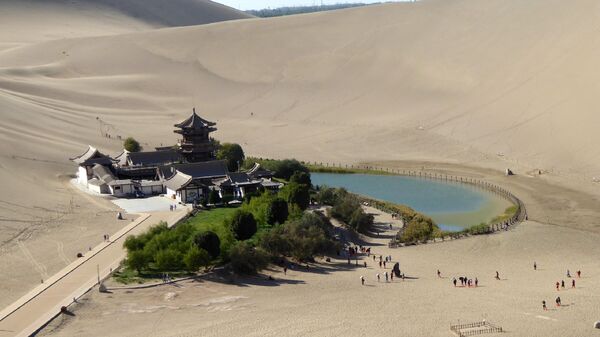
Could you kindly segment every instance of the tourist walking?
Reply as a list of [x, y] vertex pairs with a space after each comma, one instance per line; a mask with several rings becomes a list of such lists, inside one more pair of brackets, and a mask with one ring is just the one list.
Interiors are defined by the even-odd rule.
[[438, 278], [441, 278], [441, 273], [439, 269], [438, 268], [437, 273]]
[[571, 278], [570, 272], [567, 268], [567, 270], [566, 274], [567, 278]]
[[560, 284], [557, 280], [556, 285], [556, 290], [559, 291], [559, 288]]
[[288, 274], [287, 273], [287, 266], [284, 266], [283, 271], [284, 271], [284, 275]]
[[573, 288], [577, 287], [575, 285], [575, 279], [572, 279], [572, 288]]
[[535, 261], [534, 260], [533, 266], [534, 270], [537, 270], [537, 265]]
[[457, 285], [457, 279], [455, 278], [454, 277], [452, 281], [454, 285], [455, 288]]
[[542, 302], [544, 312], [545, 311], [547, 311], [547, 307], [546, 302], [544, 299]]
[[385, 281], [388, 282], [388, 274], [387, 270], [384, 274], [385, 277]]
[[478, 279], [476, 276], [474, 283], [475, 281], [475, 287], [478, 287]]
[[386, 267], [386, 263], [384, 260], [383, 264], [384, 270]]
[[379, 283], [380, 281], [380, 274], [378, 273], [376, 274], [377, 280]]
[[499, 272], [497, 271], [496, 270], [496, 274], [495, 278], [498, 280], [500, 280]]
[[559, 297], [557, 297], [555, 301], [556, 302], [556, 306], [559, 307], [561, 306], [561, 298]]
[[364, 263], [364, 267], [367, 268], [367, 264], [365, 260]]
[[565, 282], [563, 279], [561, 282], [561, 288], [563, 288], [564, 290], [565, 286]]
[[361, 274], [360, 278], [361, 280], [361, 284], [364, 285], [365, 283], [364, 275], [363, 277]]
[[581, 272], [579, 269], [577, 272], [577, 277], [580, 278], [581, 276]]
[[392, 271], [390, 274], [390, 279], [392, 283], [394, 278], [394, 274]]

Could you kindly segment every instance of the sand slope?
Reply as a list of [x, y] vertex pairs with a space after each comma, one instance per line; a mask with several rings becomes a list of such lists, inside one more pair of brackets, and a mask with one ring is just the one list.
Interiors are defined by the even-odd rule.
[[165, 27], [196, 25], [236, 19], [248, 18], [252, 15], [206, 0], [129, 0], [125, 1], [113, 0], [3, 0], [0, 9], [0, 20], [3, 28], [0, 32], [0, 48], [6, 48], [24, 43], [73, 37], [103, 35], [107, 35]]
[[[128, 2], [126, 7], [116, 6], [121, 2], [105, 0], [98, 2], [80, 2], [72, 10], [60, 1], [1, 7], [1, 22], [11, 29], [1, 32], [0, 71], [0, 178], [3, 188], [0, 235], [4, 246], [16, 251], [20, 231], [32, 229], [32, 214], [41, 218], [68, 204], [71, 197], [61, 176], [75, 171], [66, 158], [82, 152], [88, 143], [115, 154], [122, 147], [117, 137], [136, 136], [147, 148], [176, 141], [170, 125], [186, 117], [193, 105], [206, 118], [218, 122], [218, 139], [240, 142], [249, 154], [351, 163], [366, 160], [435, 160], [502, 169], [509, 166], [521, 173], [537, 168], [550, 172], [546, 177], [596, 191], [592, 178], [600, 175], [599, 116], [595, 111], [599, 79], [598, 2], [591, 0], [562, 1], [466, 0], [401, 3], [281, 18], [228, 21], [209, 25], [148, 30], [152, 28], [191, 23], [175, 5], [164, 10], [158, 1], [140, 11], [141, 0]], [[58, 221], [54, 227], [36, 231], [39, 237], [59, 236], [73, 223]], [[69, 28], [71, 23], [85, 24], [85, 30]], [[198, 6], [216, 6], [207, 2], [198, 2]], [[33, 270], [28, 280], [39, 278]], [[99, 239], [104, 229], [95, 229]], [[24, 205], [35, 211], [22, 211]]]

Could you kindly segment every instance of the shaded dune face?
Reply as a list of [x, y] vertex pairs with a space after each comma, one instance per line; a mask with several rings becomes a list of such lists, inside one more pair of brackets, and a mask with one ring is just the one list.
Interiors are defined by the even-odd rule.
[[124, 1], [116, 0], [80, 0], [76, 1], [62, 0], [3, 0], [0, 12], [0, 20], [3, 24], [3, 28], [0, 32], [0, 50], [29, 42], [33, 42], [85, 36], [108, 35], [147, 30], [158, 28], [198, 25], [230, 20], [242, 19], [253, 17], [248, 14], [208, 0], [128, 0]]
[[[38, 106], [40, 101], [45, 101], [44, 109], [61, 109], [76, 114], [106, 115], [129, 130], [143, 117], [149, 121], [174, 120], [192, 105], [202, 106], [206, 116], [222, 123], [221, 136], [246, 140], [250, 152], [275, 155], [287, 148], [290, 156], [327, 158], [334, 152], [343, 160], [380, 159], [439, 159], [463, 162], [498, 160], [509, 161], [498, 166], [521, 166], [527, 170], [535, 168], [589, 179], [598, 172], [600, 151], [592, 145], [599, 137], [592, 127], [599, 122], [594, 112], [594, 99], [598, 86], [595, 72], [585, 71], [597, 67], [594, 23], [597, 3], [581, 0], [566, 4], [562, 1], [485, 1], [449, 1], [429, 1], [386, 5], [265, 20], [242, 20], [203, 26], [186, 27], [115, 36], [54, 41], [11, 49], [0, 54], [0, 86], [4, 93]], [[157, 132], [167, 137], [171, 135], [151, 126], [140, 138], [153, 138]]]

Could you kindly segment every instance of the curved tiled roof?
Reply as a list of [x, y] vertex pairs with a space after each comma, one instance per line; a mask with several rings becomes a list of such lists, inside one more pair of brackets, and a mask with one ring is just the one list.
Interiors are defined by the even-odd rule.
[[193, 179], [191, 176], [185, 174], [180, 172], [176, 172], [173, 176], [164, 182], [164, 185], [168, 188], [175, 191], [179, 190], [183, 188], [189, 184]]
[[205, 128], [209, 128], [216, 125], [216, 123], [208, 121], [204, 119], [197, 115], [194, 107], [192, 115], [185, 120], [179, 123], [174, 125], [175, 127], [182, 128], [190, 128], [194, 129]]

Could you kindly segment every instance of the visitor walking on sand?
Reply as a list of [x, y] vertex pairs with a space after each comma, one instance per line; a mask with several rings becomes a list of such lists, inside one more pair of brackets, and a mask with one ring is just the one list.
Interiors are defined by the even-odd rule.
[[496, 274], [495, 278], [498, 280], [500, 280], [499, 272], [497, 271], [496, 270]]
[[546, 302], [544, 299], [542, 302], [543, 310], [546, 311], [547, 311], [547, 307]]
[[437, 273], [438, 278], [441, 278], [441, 273], [439, 269], [438, 268]]
[[380, 274], [378, 273], [376, 274], [377, 280], [379, 283], [380, 281]]
[[560, 284], [557, 280], [556, 285], [556, 290], [559, 291]]
[[457, 285], [457, 279], [455, 278], [454, 277], [452, 281], [454, 285], [455, 288]]
[[384, 274], [385, 277], [385, 281], [388, 282], [388, 274], [387, 270]]
[[572, 279], [572, 288], [573, 288], [577, 287], [575, 285], [575, 279]]
[[563, 288], [564, 290], [565, 286], [565, 282], [563, 279], [561, 282], [561, 288]]
[[559, 307], [561, 306], [561, 298], [559, 297], [557, 297], [555, 301], [556, 301], [556, 306]]
[[567, 270], [566, 274], [567, 278], [571, 278], [570, 272], [567, 268]]
[[392, 271], [390, 274], [390, 279], [392, 283], [394, 278], [394, 274]]
[[577, 277], [580, 278], [581, 276], [581, 272], [579, 269], [577, 272]]
[[476, 276], [474, 283], [475, 281], [475, 287], [478, 287], [478, 279]]
[[533, 266], [534, 270], [537, 270], [537, 265], [535, 261], [534, 260]]
[[363, 277], [361, 274], [360, 278], [361, 280], [361, 284], [364, 285], [365, 283], [364, 275]]

